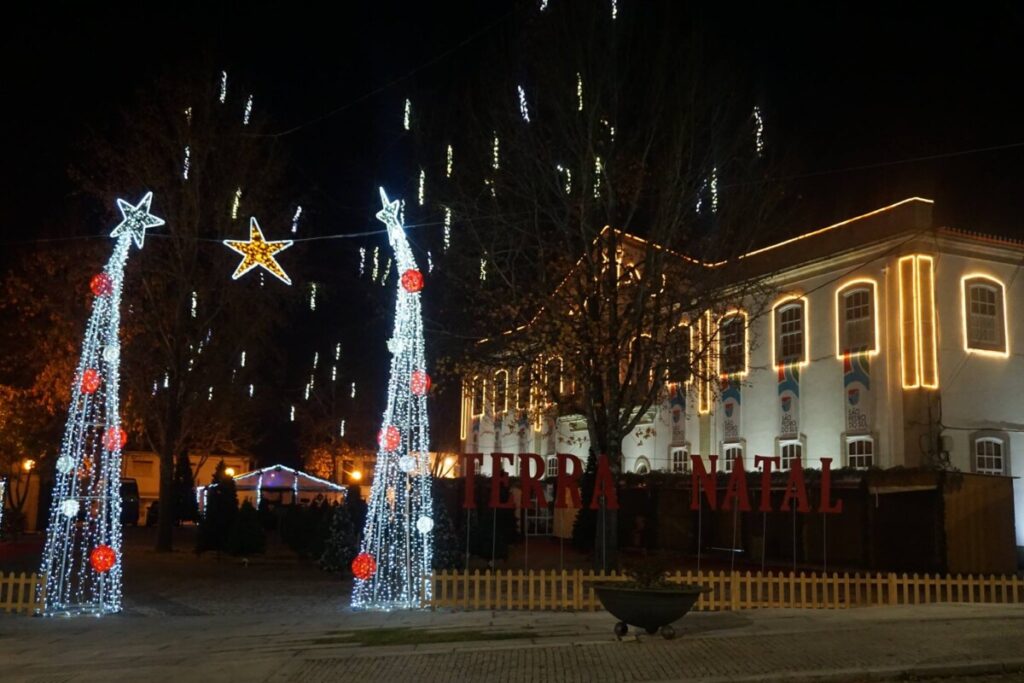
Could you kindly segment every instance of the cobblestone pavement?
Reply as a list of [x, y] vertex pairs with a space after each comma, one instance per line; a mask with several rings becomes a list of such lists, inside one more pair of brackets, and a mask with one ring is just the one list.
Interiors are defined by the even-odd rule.
[[[352, 680], [361, 683], [431, 681], [647, 681], [670, 680], [735, 681], [876, 680], [1003, 671], [1024, 681], [1024, 608], [969, 605], [819, 611], [774, 610], [690, 614], [677, 624], [678, 638], [672, 641], [646, 635], [618, 642], [611, 633], [613, 619], [605, 613], [433, 612], [354, 613], [343, 609], [326, 616], [321, 611], [303, 617], [299, 606], [289, 612], [225, 615], [142, 614], [138, 612], [101, 618], [55, 619], [0, 616], [0, 680], [39, 683], [136, 680], [155, 681], [262, 681], [276, 683]], [[358, 643], [359, 629], [406, 628], [422, 631], [458, 630], [478, 632], [480, 640], [370, 647]], [[526, 635], [519, 640], [493, 640], [502, 632]]]

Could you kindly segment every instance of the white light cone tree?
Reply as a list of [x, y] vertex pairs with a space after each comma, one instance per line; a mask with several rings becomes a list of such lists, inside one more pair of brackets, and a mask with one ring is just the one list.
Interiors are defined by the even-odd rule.
[[379, 447], [360, 553], [353, 562], [354, 581], [352, 607], [376, 609], [420, 608], [429, 597], [430, 588], [425, 579], [431, 568], [433, 529], [427, 397], [431, 381], [426, 371], [420, 295], [423, 285], [423, 277], [417, 266], [399, 218], [399, 201], [390, 201], [382, 187], [380, 191], [384, 208], [376, 215], [387, 227], [389, 242], [395, 254], [399, 274], [393, 334], [388, 343], [391, 357], [387, 402], [378, 439]]
[[120, 309], [124, 271], [133, 239], [141, 250], [146, 229], [161, 225], [165, 222], [149, 213], [153, 194], [148, 192], [136, 206], [118, 198], [123, 220], [110, 235], [116, 238], [113, 254], [102, 272], [92, 278], [90, 286], [95, 297], [72, 387], [70, 406], [60, 453], [56, 461], [55, 481], [41, 569], [45, 577], [44, 614], [102, 614], [120, 611], [122, 579], [121, 482], [121, 451], [126, 438], [121, 426], [119, 409]]

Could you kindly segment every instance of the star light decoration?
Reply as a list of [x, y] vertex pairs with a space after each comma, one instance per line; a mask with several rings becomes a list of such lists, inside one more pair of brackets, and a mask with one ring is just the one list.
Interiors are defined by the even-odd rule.
[[111, 237], [119, 237], [124, 233], [130, 234], [139, 249], [143, 247], [146, 229], [165, 225], [164, 220], [151, 214], [150, 209], [153, 193], [148, 191], [136, 206], [120, 198], [116, 200], [118, 207], [122, 214], [123, 219], [110, 234]]
[[236, 280], [257, 266], [261, 267], [286, 284], [291, 285], [291, 280], [273, 256], [295, 244], [292, 240], [266, 241], [261, 229], [255, 217], [250, 217], [250, 237], [248, 241], [224, 240], [223, 245], [245, 256], [232, 275], [232, 279]]

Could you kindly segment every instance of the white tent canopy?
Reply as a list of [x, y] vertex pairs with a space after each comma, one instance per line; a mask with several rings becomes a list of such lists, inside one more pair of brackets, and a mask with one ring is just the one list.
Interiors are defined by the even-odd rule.
[[[259, 507], [264, 498], [273, 503], [282, 504], [311, 503], [318, 498], [327, 502], [343, 502], [347, 491], [345, 487], [315, 476], [281, 465], [275, 465], [233, 476], [239, 501], [249, 500], [255, 507]], [[197, 500], [201, 513], [205, 511], [207, 492], [218, 484], [196, 487]]]

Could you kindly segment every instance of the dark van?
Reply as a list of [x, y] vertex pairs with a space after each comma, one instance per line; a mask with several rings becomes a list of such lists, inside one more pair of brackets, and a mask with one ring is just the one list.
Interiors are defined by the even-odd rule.
[[134, 526], [137, 526], [139, 517], [139, 491], [136, 479], [122, 478], [121, 483], [120, 490], [122, 502], [121, 523]]

